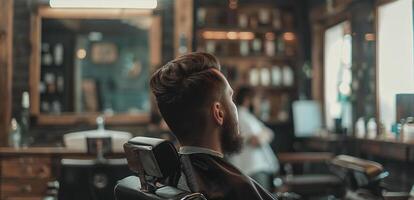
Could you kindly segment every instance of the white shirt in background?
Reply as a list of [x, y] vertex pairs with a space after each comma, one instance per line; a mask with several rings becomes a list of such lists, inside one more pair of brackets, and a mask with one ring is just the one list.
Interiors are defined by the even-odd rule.
[[[277, 173], [279, 169], [279, 164], [277, 159], [274, 153], [269, 144], [272, 140], [274, 136], [273, 131], [267, 127], [251, 113], [250, 113], [248, 109], [244, 107], [239, 107], [238, 110], [239, 120], [240, 134], [245, 138], [245, 143], [240, 153], [232, 156], [229, 159], [230, 162], [237, 167], [244, 173], [248, 175], [251, 175], [255, 173], [260, 172]], [[252, 136], [256, 136], [259, 138], [261, 145], [257, 147], [253, 147], [246, 143], [246, 141]]]

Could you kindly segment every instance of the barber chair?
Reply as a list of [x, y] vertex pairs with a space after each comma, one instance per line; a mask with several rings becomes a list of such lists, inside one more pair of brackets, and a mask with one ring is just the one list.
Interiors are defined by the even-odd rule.
[[292, 165], [304, 165], [312, 163], [325, 164], [331, 160], [333, 156], [331, 153], [317, 152], [301, 152], [299, 153], [279, 153], [278, 156], [279, 161], [284, 167], [286, 175], [278, 177], [274, 179], [275, 191], [281, 197], [291, 194], [295, 194], [301, 197], [294, 197], [297, 199], [308, 199], [331, 196], [339, 198], [345, 195], [346, 191], [345, 185], [344, 185], [342, 180], [337, 176], [333, 174], [294, 174], [293, 172]]
[[113, 200], [114, 192], [113, 190], [118, 180], [133, 174], [129, 171], [126, 159], [108, 159], [104, 158], [104, 154], [111, 152], [111, 138], [101, 137], [89, 138], [86, 139], [88, 154], [97, 156], [93, 159], [62, 159], [61, 163], [59, 179], [58, 200], [71, 200], [75, 199], [80, 200]]
[[[292, 192], [300, 195], [302, 199], [310, 199], [316, 197], [330, 196], [335, 198], [358, 199], [383, 199], [381, 183], [388, 174], [379, 163], [345, 155], [339, 155], [327, 161], [330, 169], [333, 174], [322, 174], [288, 175], [279, 178], [279, 186], [277, 189], [278, 192]], [[307, 153], [294, 154], [290, 155], [284, 155], [280, 156], [282, 161], [286, 160], [294, 163], [299, 160], [305, 160], [314, 157]], [[317, 156], [321, 156], [322, 154], [317, 155]]]
[[[191, 189], [191, 185], [195, 185], [191, 181], [191, 175], [191, 171], [186, 165], [185, 156], [179, 156], [174, 146], [171, 142], [162, 139], [143, 137], [136, 137], [131, 139], [123, 146], [127, 157], [129, 169], [136, 175], [134, 176], [130, 176], [119, 181], [115, 188], [115, 196], [117, 200], [173, 200], [177, 199], [184, 200], [205, 200], [205, 197], [201, 194]], [[177, 187], [182, 172], [184, 173], [187, 184], [192, 191], [186, 191]]]
[[381, 184], [384, 178], [388, 176], [389, 173], [383, 169], [383, 166], [379, 163], [350, 156], [344, 155], [337, 156], [330, 162], [332, 170], [335, 174], [343, 180], [349, 191], [347, 195], [347, 199], [384, 199], [383, 193], [384, 189]]

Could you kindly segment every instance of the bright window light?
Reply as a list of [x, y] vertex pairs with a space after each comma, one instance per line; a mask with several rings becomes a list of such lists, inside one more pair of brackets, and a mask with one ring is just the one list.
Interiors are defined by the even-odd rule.
[[335, 126], [334, 122], [335, 118], [341, 118], [343, 127], [351, 128], [351, 111], [349, 102], [343, 100], [344, 96], [349, 96], [351, 92], [350, 84], [352, 80], [351, 70], [350, 69], [352, 61], [352, 37], [346, 33], [346, 28], [349, 27], [349, 21], [345, 21], [329, 28], [325, 31], [324, 40], [324, 90], [325, 112], [325, 122], [326, 126], [329, 130], [333, 130]]
[[378, 61], [378, 80], [379, 113], [380, 121], [384, 123], [385, 127], [389, 131], [392, 123], [396, 122], [396, 94], [401, 93], [414, 93], [414, 73], [413, 50], [413, 19], [412, 0], [400, 0], [380, 6], [378, 10], [378, 49], [377, 53]]
[[153, 9], [157, 7], [157, 0], [50, 0], [49, 3], [52, 8], [121, 8], [142, 9]]

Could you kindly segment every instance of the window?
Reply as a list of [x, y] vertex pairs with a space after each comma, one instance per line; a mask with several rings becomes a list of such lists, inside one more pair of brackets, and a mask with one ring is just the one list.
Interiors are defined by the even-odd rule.
[[412, 0], [401, 0], [383, 5], [378, 8], [378, 50], [377, 48], [378, 66], [377, 70], [378, 76], [377, 82], [379, 105], [379, 117], [381, 122], [385, 124], [386, 130], [390, 130], [390, 125], [396, 121], [396, 94], [401, 93], [414, 93], [414, 74], [413, 51], [413, 21]]
[[351, 128], [351, 107], [348, 99], [351, 93], [351, 86], [350, 86], [352, 79], [351, 67], [352, 59], [352, 39], [350, 33], [350, 23], [346, 21], [329, 28], [325, 31], [324, 40], [324, 91], [325, 113], [325, 122], [328, 129], [333, 130], [335, 126], [335, 119], [341, 119], [341, 126], [347, 128]]

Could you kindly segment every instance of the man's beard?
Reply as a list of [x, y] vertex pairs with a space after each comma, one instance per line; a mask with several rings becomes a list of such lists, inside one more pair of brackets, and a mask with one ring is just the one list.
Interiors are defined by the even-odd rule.
[[240, 152], [243, 143], [243, 139], [239, 133], [239, 131], [238, 124], [236, 120], [232, 118], [228, 118], [225, 121], [222, 134], [221, 135], [221, 146], [224, 154], [229, 155], [234, 154]]

